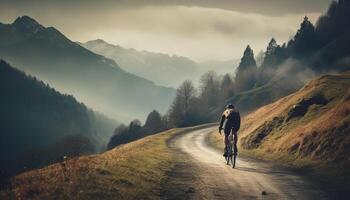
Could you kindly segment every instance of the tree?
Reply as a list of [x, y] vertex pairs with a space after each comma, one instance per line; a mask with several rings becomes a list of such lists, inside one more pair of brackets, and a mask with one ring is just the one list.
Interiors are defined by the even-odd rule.
[[137, 134], [141, 129], [142, 128], [141, 123], [139, 120], [135, 119], [136, 120], [131, 121], [129, 125], [129, 134]]
[[277, 44], [276, 40], [273, 38], [272, 38], [269, 43], [265, 53], [265, 56], [270, 56], [274, 54], [274, 52], [278, 45]]
[[257, 78], [257, 81], [256, 86], [261, 86], [265, 84], [274, 76], [276, 72], [279, 67], [287, 57], [285, 43], [281, 46], [277, 44], [276, 39], [272, 38], [269, 43], [267, 47], [264, 55], [264, 59], [258, 71], [259, 71]]
[[244, 54], [239, 65], [236, 75], [235, 80], [235, 89], [238, 93], [239, 92], [245, 91], [253, 88], [256, 82], [257, 68], [256, 62], [254, 58], [254, 54], [252, 49], [251, 49], [249, 45], [248, 45], [244, 52]]
[[258, 54], [255, 59], [256, 60], [257, 66], [261, 66], [264, 60], [265, 54], [265, 52], [261, 50]]
[[220, 97], [220, 85], [218, 77], [215, 71], [208, 71], [208, 72], [202, 75], [200, 79], [200, 92], [199, 99], [201, 103], [201, 109], [208, 110], [212, 108], [214, 108], [218, 105]]
[[123, 124], [119, 125], [114, 131], [114, 135], [117, 135], [122, 134], [126, 132], [127, 132], [128, 128], [129, 127], [127, 127]]
[[319, 51], [315, 55], [313, 59], [311, 64], [314, 70], [319, 72], [336, 71], [346, 71], [350, 69], [348, 60], [350, 53], [350, 10], [350, 1], [346, 0], [341, 0], [337, 1], [333, 1], [330, 6], [326, 14], [320, 17], [317, 23], [316, 30], [319, 41]]
[[184, 126], [189, 123], [185, 121], [185, 117], [186, 119], [188, 115], [191, 115], [191, 112], [194, 112], [196, 96], [196, 90], [191, 81], [187, 80], [180, 85], [176, 92], [176, 96], [170, 108], [168, 116], [169, 116], [169, 121], [170, 125], [174, 127], [179, 127]]
[[293, 40], [289, 42], [288, 48], [290, 53], [292, 57], [300, 59], [308, 59], [314, 52], [317, 49], [318, 45], [318, 36], [315, 30], [315, 29], [314, 25], [310, 22], [307, 16], [305, 16], [303, 21], [300, 26], [300, 28], [295, 35]]
[[159, 132], [159, 131], [163, 130], [164, 127], [162, 118], [159, 112], [155, 110], [153, 110], [147, 117], [144, 127], [143, 126], [144, 132], [149, 133]]
[[225, 100], [230, 97], [234, 95], [233, 86], [233, 81], [230, 75], [229, 74], [225, 74], [222, 79], [221, 81], [220, 88], [221, 97], [220, 104], [224, 103]]
[[338, 1], [333, 1], [330, 5], [326, 14], [322, 16], [318, 19], [316, 27], [316, 31], [320, 40], [321, 45], [326, 45], [332, 41], [336, 38], [342, 35], [350, 29], [349, 23], [350, 15], [350, 1], [346, 0], [340, 0]]

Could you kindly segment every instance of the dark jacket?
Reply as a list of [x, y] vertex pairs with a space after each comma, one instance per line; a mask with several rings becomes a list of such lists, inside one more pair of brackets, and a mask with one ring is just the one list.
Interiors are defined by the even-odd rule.
[[221, 119], [219, 129], [224, 129], [224, 133], [226, 134], [230, 134], [231, 130], [233, 130], [233, 132], [237, 132], [240, 128], [240, 124], [241, 120], [240, 119], [240, 115], [238, 111], [234, 109], [226, 109], [223, 113]]

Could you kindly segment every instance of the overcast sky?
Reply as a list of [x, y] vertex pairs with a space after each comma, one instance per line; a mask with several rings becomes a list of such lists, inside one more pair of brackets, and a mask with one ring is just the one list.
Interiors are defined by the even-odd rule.
[[49, 0], [0, 0], [0, 22], [11, 23], [18, 16], [29, 15], [45, 26], [54, 26], [71, 39], [82, 42], [99, 38], [111, 43], [138, 49], [186, 56], [199, 61], [218, 59], [222, 60], [240, 58], [246, 45], [250, 44], [256, 53], [265, 48], [271, 37], [275, 37], [279, 43], [286, 41], [294, 34], [306, 14], [314, 23], [318, 16], [324, 13], [332, 0], [210, 0], [176, 0], [172, 1], [160, 0], [107, 0], [103, 1], [81, 0], [63, 0], [59, 1]]

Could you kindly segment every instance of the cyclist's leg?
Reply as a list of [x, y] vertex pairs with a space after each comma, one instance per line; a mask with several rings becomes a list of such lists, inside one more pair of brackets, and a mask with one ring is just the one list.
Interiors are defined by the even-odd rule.
[[232, 133], [234, 137], [234, 142], [233, 140], [234, 146], [234, 151], [236, 155], [238, 152], [237, 146], [238, 136], [237, 132], [232, 131]]
[[229, 135], [229, 134], [224, 133], [224, 138], [223, 136], [224, 142], [224, 146], [225, 144], [224, 151], [224, 156], [226, 156], [227, 148], [229, 144], [228, 145], [229, 141], [229, 137], [228, 139]]

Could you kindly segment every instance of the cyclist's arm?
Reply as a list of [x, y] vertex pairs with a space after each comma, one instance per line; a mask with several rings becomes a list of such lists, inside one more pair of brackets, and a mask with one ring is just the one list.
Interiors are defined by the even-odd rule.
[[226, 117], [225, 117], [224, 113], [221, 118], [220, 125], [219, 126], [219, 130], [221, 130]]

